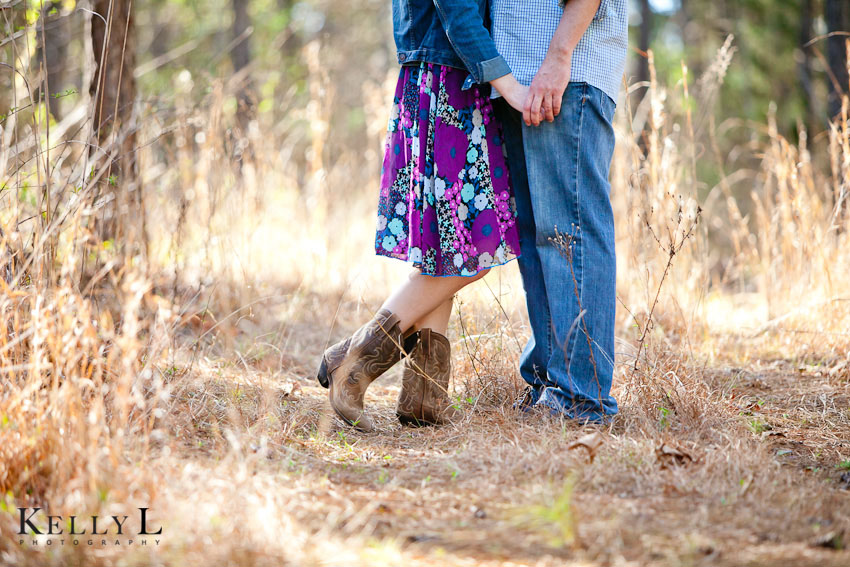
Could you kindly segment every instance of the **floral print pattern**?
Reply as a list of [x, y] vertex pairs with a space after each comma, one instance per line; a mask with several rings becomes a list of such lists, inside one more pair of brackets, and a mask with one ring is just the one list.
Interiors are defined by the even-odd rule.
[[411, 262], [424, 274], [438, 276], [472, 276], [480, 271], [509, 261], [519, 256], [520, 252], [516, 220], [516, 207], [510, 183], [500, 125], [494, 117], [488, 97], [482, 96], [476, 86], [464, 91], [461, 87], [467, 73], [460, 69], [428, 63], [401, 67], [389, 124], [382, 174], [375, 246], [377, 254]]

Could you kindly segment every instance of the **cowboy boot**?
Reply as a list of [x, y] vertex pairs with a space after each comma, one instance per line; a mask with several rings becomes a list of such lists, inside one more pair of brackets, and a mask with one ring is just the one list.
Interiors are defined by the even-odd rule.
[[452, 406], [448, 393], [448, 389], [451, 372], [451, 348], [447, 337], [427, 328], [418, 332], [418, 341], [405, 359], [401, 390], [396, 412], [401, 424], [414, 426], [442, 424], [453, 420], [460, 416], [460, 412]]
[[403, 339], [398, 317], [387, 310], [380, 310], [373, 319], [359, 329], [350, 337], [327, 349], [323, 355], [317, 378], [321, 385], [329, 388], [329, 401], [336, 414], [346, 422], [363, 431], [371, 431], [373, 427], [370, 419], [364, 413], [363, 402], [365, 391], [372, 382], [397, 362], [400, 358]]

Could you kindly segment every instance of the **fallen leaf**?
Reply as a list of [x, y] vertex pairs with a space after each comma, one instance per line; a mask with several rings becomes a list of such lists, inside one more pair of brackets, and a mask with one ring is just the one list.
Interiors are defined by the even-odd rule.
[[567, 450], [571, 450], [580, 447], [585, 448], [588, 452], [590, 462], [593, 462], [598, 449], [604, 444], [604, 436], [598, 432], [594, 432], [585, 435], [574, 441], [567, 446]]
[[695, 460], [688, 452], [678, 447], [663, 442], [656, 450], [656, 456], [661, 465], [663, 469], [671, 465], [683, 465]]
[[287, 382], [281, 386], [280, 390], [282, 397], [295, 397], [297, 393], [301, 392], [301, 385], [295, 382]]
[[430, 542], [435, 541], [440, 539], [437, 535], [421, 534], [416, 534], [407, 536], [406, 541], [409, 543], [419, 543]]
[[844, 549], [844, 535], [843, 531], [832, 531], [815, 539], [812, 543], [814, 546], [837, 550], [841, 550]]
[[834, 376], [837, 374], [847, 366], [848, 360], [845, 359], [840, 361], [832, 367], [830, 368], [828, 372], [830, 376]]

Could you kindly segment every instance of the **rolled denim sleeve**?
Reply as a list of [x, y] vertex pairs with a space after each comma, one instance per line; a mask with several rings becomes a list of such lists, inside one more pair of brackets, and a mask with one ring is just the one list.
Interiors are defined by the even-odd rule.
[[499, 54], [480, 14], [478, 2], [473, 0], [434, 0], [437, 11], [452, 47], [463, 62], [477, 83], [485, 83], [510, 73], [511, 70], [504, 58]]

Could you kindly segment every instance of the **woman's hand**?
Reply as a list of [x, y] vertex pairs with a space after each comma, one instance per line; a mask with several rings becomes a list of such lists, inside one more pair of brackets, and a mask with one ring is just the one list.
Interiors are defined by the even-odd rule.
[[509, 105], [521, 113], [530, 88], [519, 83], [515, 78], [513, 74], [508, 74], [491, 81], [491, 85], [499, 92]]

